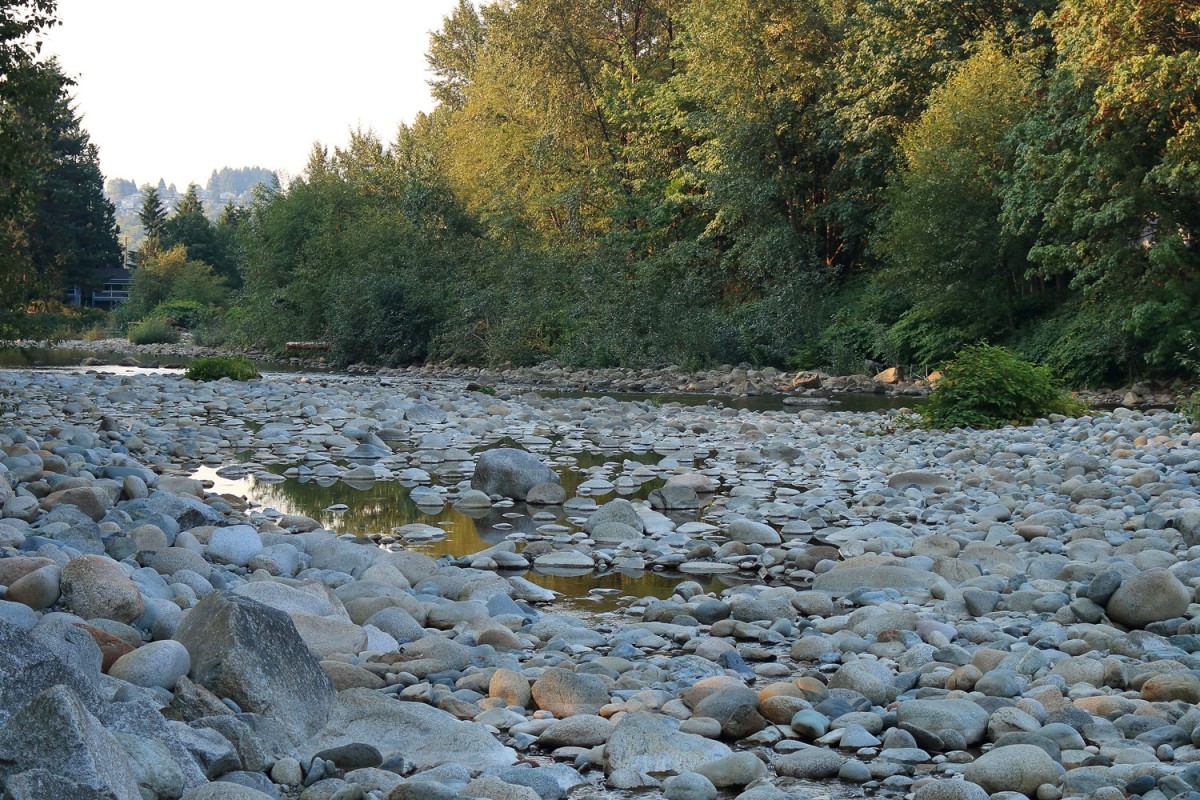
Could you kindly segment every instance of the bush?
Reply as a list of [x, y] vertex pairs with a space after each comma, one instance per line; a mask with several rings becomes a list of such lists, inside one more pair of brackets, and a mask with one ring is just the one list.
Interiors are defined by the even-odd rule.
[[130, 326], [127, 339], [133, 344], [142, 345], [165, 343], [177, 343], [180, 339], [180, 332], [161, 319], [152, 318]]
[[1179, 400], [1176, 410], [1186, 421], [1191, 430], [1195, 431], [1200, 429], [1200, 389], [1194, 391], [1189, 395]]
[[169, 300], [158, 304], [150, 313], [149, 317], [166, 320], [177, 327], [190, 331], [219, 319], [218, 313], [213, 309], [193, 300]]
[[196, 359], [185, 370], [185, 377], [192, 380], [201, 381], [210, 381], [228, 377], [233, 380], [242, 381], [254, 379], [260, 376], [253, 362], [245, 356], [222, 356]]
[[195, 328], [192, 332], [192, 342], [200, 347], [221, 348], [228, 344], [230, 340], [230, 329], [223, 320], [218, 319]]
[[1052, 414], [1077, 415], [1085, 410], [1085, 406], [1058, 386], [1048, 368], [1021, 360], [1011, 351], [1004, 348], [980, 344], [964, 348], [957, 353], [953, 362], [945, 367], [942, 378], [936, 383], [929, 401], [921, 413], [926, 423], [937, 428], [971, 427], [976, 428], [994, 428], [1009, 424], [1028, 424], [1037, 419]]

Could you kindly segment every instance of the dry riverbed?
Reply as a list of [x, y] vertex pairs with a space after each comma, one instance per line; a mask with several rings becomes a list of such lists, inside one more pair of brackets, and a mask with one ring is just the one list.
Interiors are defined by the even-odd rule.
[[[6, 370], [0, 376], [0, 779], [8, 800], [45, 797], [333, 799], [665, 797], [674, 800], [911, 795], [920, 800], [1200, 797], [1200, 605], [1200, 442], [1174, 413], [1129, 410], [991, 432], [895, 430], [884, 413], [768, 412], [587, 398], [495, 397], [438, 379], [419, 387], [409, 374], [273, 376], [249, 383], [192, 384], [176, 375]], [[494, 544], [429, 556], [427, 544], [457, 533], [426, 521], [340, 536], [309, 515], [281, 512], [197, 479], [403, 484], [416, 505], [468, 514]], [[600, 614], [567, 611], [551, 577], [661, 575], [662, 597], [624, 596]], [[564, 481], [563, 466], [584, 463], [579, 480]]]

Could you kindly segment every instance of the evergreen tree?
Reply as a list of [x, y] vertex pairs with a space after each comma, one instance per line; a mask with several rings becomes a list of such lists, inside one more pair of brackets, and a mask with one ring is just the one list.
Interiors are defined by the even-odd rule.
[[158, 188], [148, 186], [145, 190], [143, 202], [138, 214], [139, 219], [142, 225], [146, 239], [157, 244], [163, 232], [163, 227], [166, 220], [166, 214], [161, 202]]
[[15, 0], [4, 4], [0, 22], [0, 338], [20, 334], [21, 316], [7, 316], [4, 312], [17, 309], [35, 294], [42, 278], [30, 262], [28, 233], [37, 196], [38, 177], [53, 157], [44, 131], [55, 112], [55, 104], [63, 85], [63, 77], [60, 72], [37, 60], [41, 35], [56, 22], [54, 0]]
[[35, 270], [44, 277], [48, 286], [60, 288], [77, 285], [86, 289], [95, 288], [104, 282], [96, 271], [121, 266], [122, 256], [118, 241], [114, 205], [105, 197], [97, 149], [83, 129], [66, 93], [64, 80], [45, 134], [51, 159], [36, 183], [36, 198], [27, 235], [30, 260]]
[[205, 214], [199, 195], [199, 187], [193, 183], [188, 188], [172, 216], [162, 224], [161, 243], [164, 250], [183, 244], [190, 260], [199, 261], [214, 267], [231, 268], [233, 265], [227, 265], [217, 243], [215, 227]]

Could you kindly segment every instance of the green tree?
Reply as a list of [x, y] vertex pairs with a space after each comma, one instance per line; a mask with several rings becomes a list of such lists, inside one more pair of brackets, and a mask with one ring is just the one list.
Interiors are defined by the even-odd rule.
[[123, 317], [132, 320], [143, 318], [161, 304], [170, 301], [193, 301], [205, 306], [219, 305], [226, 299], [227, 289], [224, 283], [208, 264], [188, 258], [185, 246], [177, 245], [167, 249], [152, 247], [143, 250], [138, 266], [133, 275], [129, 299], [121, 307]]
[[486, 39], [486, 24], [483, 16], [471, 0], [460, 0], [452, 13], [444, 18], [442, 29], [431, 33], [426, 60], [435, 77], [429, 82], [434, 98], [446, 108], [458, 110], [466, 103], [466, 92], [472, 81], [478, 59]]
[[29, 258], [34, 269], [46, 278], [48, 286], [58, 289], [74, 285], [87, 289], [97, 288], [104, 281], [97, 271], [121, 266], [122, 260], [113, 204], [105, 197], [97, 150], [80, 124], [80, 118], [71, 106], [64, 80], [45, 133], [50, 158], [35, 182], [35, 195], [27, 235]]
[[0, 337], [18, 335], [22, 326], [22, 315], [8, 313], [19, 309], [45, 288], [44, 277], [31, 262], [28, 233], [38, 196], [37, 185], [40, 176], [53, 159], [47, 132], [63, 87], [63, 76], [58, 70], [38, 60], [42, 34], [56, 23], [54, 0], [14, 0], [5, 4], [0, 23], [0, 316]]
[[165, 250], [180, 244], [187, 248], [188, 258], [209, 264], [225, 279], [236, 276], [236, 268], [229, 260], [217, 237], [216, 226], [207, 218], [199, 193], [199, 187], [192, 182], [188, 187], [173, 215], [161, 224], [161, 245]]
[[961, 346], [987, 338], [1006, 338], [1016, 329], [1018, 294], [1024, 290], [1030, 241], [1007, 230], [1000, 219], [1004, 188], [1013, 168], [1017, 150], [1012, 132], [1035, 110], [1037, 70], [1028, 60], [1007, 56], [996, 41], [989, 41], [931, 94], [921, 117], [904, 131], [899, 142], [902, 167], [887, 196], [887, 218], [878, 248], [888, 264], [882, 279], [904, 288], [912, 304], [893, 332], [920, 361], [935, 362], [949, 357]]
[[148, 185], [144, 190], [143, 202], [138, 214], [147, 242], [157, 244], [161, 238], [166, 220], [166, 212], [162, 204], [158, 188]]
[[1128, 374], [1147, 369], [1172, 371], [1191, 331], [1200, 329], [1200, 252], [1194, 240], [1200, 228], [1200, 116], [1196, 88], [1200, 83], [1200, 3], [1192, 0], [1063, 0], [1056, 18], [1054, 62], [1043, 111], [1025, 125], [1016, 178], [1006, 196], [1005, 218], [1012, 229], [1036, 238], [1030, 257], [1045, 280], [1069, 280], [1092, 307], [1105, 310], [1103, 328], [1122, 330], [1136, 341], [1130, 352], [1092, 352], [1088, 374], [1102, 376], [1117, 368]]
[[827, 214], [847, 245], [842, 257], [846, 263], [856, 264], [869, 249], [877, 218], [884, 205], [884, 190], [897, 164], [899, 136], [920, 116], [933, 89], [944, 83], [959, 63], [971, 56], [973, 45], [990, 33], [1006, 43], [1028, 40], [1025, 50], [1034, 48], [1047, 37], [1046, 17], [1057, 6], [1057, 0], [861, 0], [837, 4], [841, 43], [837, 55], [835, 89], [824, 98], [834, 122], [824, 130], [839, 158], [832, 172]]

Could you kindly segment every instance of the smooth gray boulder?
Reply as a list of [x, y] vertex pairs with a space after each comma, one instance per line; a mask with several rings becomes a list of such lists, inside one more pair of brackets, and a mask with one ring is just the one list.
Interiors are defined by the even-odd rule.
[[367, 689], [348, 689], [338, 694], [328, 713], [325, 726], [299, 748], [306, 760], [321, 751], [358, 742], [366, 742], [378, 749], [384, 761], [397, 755], [418, 770], [430, 769], [443, 764], [457, 764], [475, 772], [510, 766], [517, 760], [515, 751], [502, 745], [482, 726], [458, 720], [448, 713], [419, 702], [407, 702]]
[[620, 523], [633, 529], [641, 535], [645, 530], [644, 522], [634, 506], [629, 501], [622, 498], [617, 498], [604, 504], [591, 513], [583, 526], [584, 530], [590, 533], [595, 531], [598, 527], [606, 523]]
[[966, 767], [963, 774], [967, 780], [980, 786], [990, 794], [1007, 791], [1015, 791], [1030, 797], [1036, 796], [1038, 787], [1044, 784], [1056, 785], [1060, 783], [1065, 772], [1062, 766], [1053, 760], [1042, 748], [1029, 744], [1015, 744], [996, 748], [984, 754]]
[[907, 700], [899, 704], [896, 710], [897, 720], [900, 725], [910, 725], [936, 734], [942, 730], [952, 730], [962, 735], [968, 745], [976, 744], [982, 741], [986, 733], [989, 714], [984, 708], [970, 700], [958, 699], [935, 699]]
[[532, 695], [539, 708], [549, 711], [559, 718], [582, 714], [597, 715], [600, 709], [609, 702], [609, 693], [603, 681], [595, 675], [579, 674], [560, 668], [550, 668], [545, 670], [532, 686]]
[[1192, 590], [1185, 586], [1167, 569], [1151, 569], [1124, 579], [1108, 601], [1105, 611], [1112, 620], [1129, 628], [1143, 628], [1149, 624], [1182, 616], [1192, 600]]
[[191, 659], [190, 678], [220, 697], [229, 697], [244, 710], [262, 714], [281, 721], [303, 736], [309, 736], [326, 724], [334, 695], [332, 683], [302, 639], [288, 615], [249, 598], [222, 591], [208, 595], [189, 611], [173, 637], [186, 648]]
[[560, 482], [558, 475], [537, 456], [526, 451], [513, 448], [496, 448], [481, 453], [471, 480], [471, 488], [490, 495], [494, 494], [519, 500], [525, 500], [530, 489], [540, 484]]
[[606, 773], [611, 774], [619, 770], [631, 770], [638, 773], [653, 774], [676, 774], [695, 771], [709, 762], [729, 756], [732, 751], [722, 743], [696, 735], [680, 732], [669, 718], [642, 712], [635, 712], [624, 715], [614, 729], [605, 747], [604, 758]]

